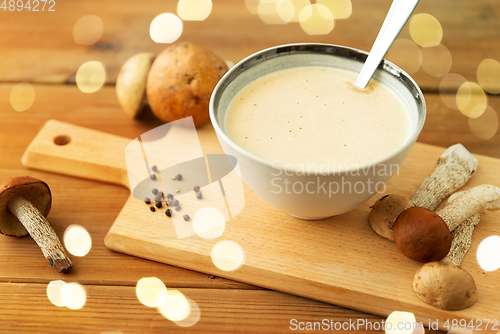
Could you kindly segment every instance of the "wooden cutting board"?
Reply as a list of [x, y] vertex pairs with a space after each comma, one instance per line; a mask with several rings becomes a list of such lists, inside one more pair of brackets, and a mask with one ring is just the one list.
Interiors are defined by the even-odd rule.
[[[319, 221], [306, 221], [294, 218], [267, 205], [244, 186], [245, 206], [241, 212], [226, 222], [223, 234], [215, 239], [205, 239], [195, 235], [179, 239], [173, 221], [164, 214], [164, 209], [151, 212], [145, 202], [130, 196], [105, 238], [106, 246], [116, 251], [255, 285], [387, 317], [393, 311], [413, 312], [418, 322], [445, 330], [455, 322], [465, 318], [468, 325], [483, 329], [482, 333], [498, 333], [500, 324], [492, 320], [485, 331], [486, 319], [499, 319], [500, 299], [500, 270], [486, 272], [477, 264], [476, 253], [479, 243], [488, 236], [500, 235], [500, 212], [489, 212], [483, 215], [474, 233], [472, 245], [461, 266], [472, 275], [478, 288], [478, 301], [470, 308], [460, 311], [444, 311], [425, 304], [415, 296], [411, 284], [413, 275], [421, 265], [403, 256], [393, 243], [375, 234], [368, 224], [369, 207], [384, 194], [379, 194], [349, 213]], [[28, 147], [22, 161], [28, 167], [74, 176], [129, 186], [124, 152], [132, 140], [56, 121], [49, 121]], [[417, 143], [397, 173], [388, 183], [386, 193], [397, 193], [410, 196], [421, 182], [433, 169], [444, 148]], [[500, 160], [478, 155], [479, 167], [465, 189], [484, 183], [500, 186]], [[212, 260], [212, 250], [220, 241], [231, 241], [240, 247], [227, 255], [226, 264], [238, 261], [238, 249], [244, 254], [242, 265], [238, 270], [228, 271], [219, 269]], [[203, 154], [222, 153], [212, 127], [206, 126], [197, 131]], [[189, 212], [191, 203], [184, 203], [181, 212]], [[207, 199], [211, 193], [207, 187], [203, 200]]]

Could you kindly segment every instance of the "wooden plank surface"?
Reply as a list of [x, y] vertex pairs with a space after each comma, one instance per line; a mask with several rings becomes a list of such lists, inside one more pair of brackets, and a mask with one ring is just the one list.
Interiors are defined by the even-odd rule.
[[[56, 119], [126, 137], [133, 138], [161, 124], [149, 114], [143, 119], [134, 122], [125, 116], [117, 104], [113, 85], [121, 65], [129, 56], [142, 51], [160, 52], [166, 46], [156, 44], [149, 38], [149, 23], [160, 12], [176, 12], [177, 1], [148, 0], [143, 2], [111, 0], [104, 1], [86, 0], [56, 1], [56, 13], [5, 12], [0, 9], [0, 178], [28, 173], [47, 181], [54, 192], [54, 206], [49, 218], [60, 236], [71, 223], [81, 224], [90, 232], [94, 243], [89, 255], [75, 259], [75, 271], [65, 276], [59, 275], [47, 265], [35, 243], [29, 238], [20, 239], [0, 238], [0, 286], [2, 305], [1, 332], [120, 333], [138, 332], [157, 333], [169, 331], [228, 332], [293, 332], [289, 327], [289, 318], [308, 319], [334, 318], [343, 321], [378, 317], [276, 292], [267, 295], [257, 287], [109, 251], [104, 245], [104, 236], [128, 197], [128, 190], [121, 187], [25, 169], [21, 163], [22, 153], [47, 119]], [[181, 40], [188, 40], [212, 49], [226, 59], [235, 62], [253, 52], [269, 46], [293, 42], [320, 42], [340, 44], [369, 50], [390, 4], [390, 0], [353, 0], [353, 14], [349, 19], [336, 21], [335, 29], [327, 36], [308, 36], [294, 23], [283, 25], [266, 25], [255, 15], [250, 14], [242, 1], [215, 0], [211, 16], [203, 22], [185, 22]], [[447, 47], [452, 57], [451, 73], [459, 74], [475, 82], [477, 65], [485, 58], [500, 60], [499, 14], [500, 4], [494, 0], [462, 1], [443, 0], [438, 2], [421, 0], [415, 13], [430, 13], [438, 19], [443, 29], [443, 45]], [[468, 119], [457, 111], [447, 107], [438, 95], [440, 78], [432, 76], [420, 68], [413, 76], [424, 91], [428, 107], [428, 118], [418, 142], [446, 147], [460, 141], [474, 153], [500, 158], [500, 136], [498, 132], [489, 140], [479, 139], [471, 132]], [[158, 276], [168, 287], [197, 290], [186, 294], [201, 305], [202, 317], [198, 325], [185, 329], [177, 326], [137, 302], [132, 290], [139, 278], [148, 276]], [[79, 282], [93, 291], [86, 307], [78, 311], [59, 308], [48, 303], [45, 291], [47, 283], [56, 279]], [[74, 84], [76, 71], [85, 61], [100, 60], [106, 68], [107, 85], [94, 94], [82, 94]], [[77, 45], [73, 38], [73, 28], [78, 18], [90, 14], [99, 16], [103, 20], [104, 34], [94, 46]], [[35, 102], [31, 108], [21, 113], [15, 112], [9, 101], [12, 88], [19, 82], [30, 82], [35, 89]], [[388, 57], [405, 68], [403, 52], [391, 52]], [[498, 96], [489, 95], [488, 103], [499, 115], [500, 105]], [[407, 24], [399, 37], [407, 39], [411, 38]], [[486, 130], [492, 124], [482, 124]]]
[[[461, 266], [470, 272], [477, 284], [480, 297], [473, 306], [462, 311], [445, 312], [426, 304], [416, 297], [411, 286], [412, 276], [421, 265], [400, 254], [393, 243], [381, 238], [373, 232], [368, 223], [369, 208], [381, 193], [349, 213], [319, 221], [306, 221], [292, 217], [267, 205], [249, 190], [245, 189], [244, 209], [235, 217], [226, 222], [223, 235], [216, 239], [210, 238], [179, 236], [178, 225], [187, 226], [177, 213], [180, 223], [167, 217], [161, 212], [149, 212], [142, 199], [129, 198], [105, 238], [106, 246], [116, 251], [268, 288], [385, 316], [400, 308], [412, 311], [419, 322], [429, 326], [430, 322], [437, 321], [443, 326], [447, 319], [465, 319], [467, 323], [495, 317], [500, 295], [494, 287], [500, 285], [500, 270], [487, 274], [479, 265], [474, 254], [480, 241], [489, 236], [500, 234], [500, 216], [492, 214], [482, 216], [482, 222], [476, 230], [472, 249]], [[129, 140], [56, 121], [49, 121], [27, 148], [23, 161], [29, 167], [64, 174], [124, 184], [129, 180], [115, 177], [126, 171], [123, 155]], [[396, 193], [410, 197], [424, 178], [431, 173], [444, 148], [416, 143], [395, 177], [389, 182], [385, 193]], [[235, 242], [244, 251], [244, 259], [237, 270], [221, 270], [214, 265], [215, 261], [211, 256], [214, 246], [221, 241]], [[464, 189], [483, 184], [500, 184], [500, 177], [495, 171], [500, 170], [500, 160], [478, 155], [479, 167]], [[206, 148], [204, 154], [222, 153], [213, 129], [209, 126], [197, 130], [198, 136]], [[181, 197], [182, 214], [187, 213], [194, 216], [198, 200], [189, 203]], [[63, 146], [53, 145], [53, 139], [62, 133], [71, 133], [71, 143]], [[214, 196], [207, 187], [202, 187], [205, 202]], [[187, 167], [182, 171], [185, 180], [194, 177]], [[232, 255], [225, 254], [225, 261], [234, 261]], [[201, 205], [212, 207], [217, 204], [213, 201]], [[158, 144], [164, 148], [163, 137]]]

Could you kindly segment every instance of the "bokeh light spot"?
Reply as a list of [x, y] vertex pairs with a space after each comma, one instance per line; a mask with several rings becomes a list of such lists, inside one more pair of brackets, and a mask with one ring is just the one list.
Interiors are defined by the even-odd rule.
[[393, 44], [389, 50], [387, 54], [387, 58], [407, 72], [411, 74], [417, 72], [420, 68], [422, 61], [422, 55], [419, 46], [411, 40], [409, 39], [400, 38], [400, 39], [395, 40]]
[[57, 281], [52, 281], [48, 284], [47, 289], [47, 295], [50, 302], [56, 306], [61, 307], [63, 307], [67, 305], [62, 301], [61, 296], [61, 292], [62, 288], [67, 284], [64, 281], [60, 280], [55, 280]]
[[457, 91], [456, 100], [456, 104], [459, 109], [465, 116], [475, 118], [479, 117], [485, 110], [487, 106], [487, 97], [485, 93], [479, 85], [475, 83], [471, 82], [466, 82], [461, 85]]
[[187, 299], [180, 291], [176, 290], [169, 290], [166, 300], [158, 307], [159, 312], [167, 319], [173, 321], [180, 321], [186, 318], [190, 313], [190, 304]]
[[179, 0], [177, 8], [177, 13], [182, 20], [189, 21], [202, 21], [206, 19], [210, 15], [212, 8], [212, 0]]
[[292, 4], [294, 11], [292, 19], [291, 17], [291, 22], [299, 22], [299, 16], [301, 11], [306, 7], [311, 5], [310, 1], [308, 0], [290, 0], [291, 5]]
[[225, 224], [225, 219], [222, 213], [218, 210], [214, 208], [206, 207], [197, 211], [193, 219], [193, 227], [196, 233], [201, 237], [207, 239], [213, 239], [219, 237], [224, 232]]
[[352, 5], [351, 0], [317, 0], [316, 3], [324, 6], [328, 8], [333, 15], [334, 19], [346, 19], [351, 16], [352, 12]]
[[456, 92], [461, 85], [467, 81], [463, 76], [453, 73], [449, 73], [441, 79], [439, 86], [439, 91], [441, 99], [446, 106], [457, 111], [458, 107], [456, 103]]
[[65, 232], [63, 238], [65, 246], [69, 253], [76, 256], [83, 256], [87, 255], [91, 248], [92, 244], [92, 240], [89, 234], [85, 228], [79, 225], [73, 224], [68, 227]]
[[201, 315], [200, 309], [196, 302], [195, 302], [189, 298], [186, 297], [187, 300], [189, 304], [189, 312], [188, 316], [181, 320], [175, 321], [173, 322], [177, 325], [183, 327], [188, 327], [192, 326], [197, 323], [200, 319]]
[[93, 93], [97, 91], [104, 85], [106, 78], [106, 72], [104, 66], [100, 62], [96, 61], [91, 61], [85, 63], [81, 65], [76, 74], [76, 83], [78, 87], [82, 92], [87, 93]]
[[294, 16], [295, 12], [295, 11], [294, 7], [290, 0], [279, 0], [277, 6], [277, 12], [282, 21], [286, 23], [291, 22]]
[[500, 236], [496, 235], [485, 238], [479, 245], [477, 251], [477, 259], [479, 264], [483, 270], [488, 271], [494, 271], [500, 268]]
[[260, 2], [260, 0], [245, 0], [245, 5], [247, 9], [250, 13], [255, 15], [258, 14], [258, 9], [257, 9]]
[[440, 44], [443, 36], [443, 31], [441, 25], [437, 19], [433, 16], [429, 14], [425, 13], [421, 13], [412, 16], [410, 20], [409, 28], [410, 34], [413, 40], [419, 45], [423, 47], [427, 47], [436, 46]]
[[164, 303], [167, 298], [167, 289], [164, 283], [159, 279], [155, 277], [146, 277], [139, 280], [136, 286], [136, 293], [137, 297], [142, 304], [149, 307], [156, 307]]
[[267, 24], [284, 24], [288, 22], [282, 19], [278, 11], [278, 5], [280, 2], [280, 0], [261, 0], [257, 7], [257, 11], [258, 15], [263, 22]]
[[99, 41], [102, 36], [103, 32], [103, 23], [100, 17], [95, 15], [87, 15], [80, 18], [75, 24], [73, 28], [73, 35], [74, 39], [77, 44], [86, 45], [92, 45]]
[[[468, 122], [469, 128], [474, 135], [478, 138], [484, 140], [489, 140], [497, 133], [499, 125], [499, 119], [497, 114], [491, 106], [487, 106], [485, 110], [481, 116], [477, 118], [468, 118]], [[500, 252], [499, 255], [500, 258]]]
[[74, 310], [82, 308], [85, 304], [87, 298], [85, 289], [79, 284], [75, 282], [64, 284], [61, 289], [61, 299], [64, 305], [69, 308]]
[[28, 83], [19, 83], [14, 86], [11, 91], [10, 97], [10, 101], [11, 105], [17, 112], [21, 112], [25, 111], [30, 108], [33, 104], [35, 99], [35, 91], [32, 85]]
[[[386, 320], [385, 333], [388, 334], [412, 334], [416, 327], [416, 319], [414, 314], [410, 312], [406, 312], [394, 311], [388, 316]], [[401, 326], [402, 323], [405, 326]]]
[[329, 33], [333, 30], [334, 26], [334, 19], [333, 15], [328, 8], [322, 5], [318, 4], [313, 4], [306, 7], [300, 12], [299, 17], [299, 21], [300, 25], [304, 32], [310, 35], [324, 35]]
[[479, 85], [487, 92], [491, 94], [500, 94], [500, 62], [496, 61], [497, 60], [487, 58], [482, 60], [477, 69], [477, 80]]
[[224, 271], [233, 271], [239, 269], [243, 265], [244, 261], [244, 254], [243, 250], [237, 243], [230, 241], [222, 241], [213, 246], [211, 253], [211, 257], [213, 262], [216, 267]]
[[176, 41], [181, 35], [183, 30], [183, 25], [181, 19], [175, 15], [170, 13], [162, 13], [155, 17], [152, 21], [150, 28], [150, 35], [152, 40], [157, 43], [172, 43]]
[[422, 54], [422, 63], [421, 65], [424, 71], [430, 75], [436, 77], [442, 77], [449, 73], [452, 66], [452, 56], [449, 50], [444, 45], [440, 44], [439, 45], [431, 47], [422, 48], [421, 52]]

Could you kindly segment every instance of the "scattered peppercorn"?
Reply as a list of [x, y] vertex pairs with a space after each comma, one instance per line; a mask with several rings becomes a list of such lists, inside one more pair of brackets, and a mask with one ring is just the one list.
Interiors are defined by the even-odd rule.
[[150, 206], [150, 210], [153, 212], [157, 211], [156, 210], [154, 206]]
[[146, 197], [144, 200], [144, 201], [146, 204], [150, 204], [151, 202], [150, 198]]
[[159, 192], [161, 193], [158, 193], [155, 197], [155, 201], [162, 201], [163, 197], [163, 193]]
[[172, 211], [171, 209], [167, 209], [165, 212], [165, 214], [169, 217], [171, 217], [173, 212]]
[[188, 214], [184, 214], [186, 215], [183, 215], [183, 219], [186, 221], [189, 221], [190, 220], [190, 216]]
[[156, 165], [153, 165], [152, 168], [153, 171], [156, 172], [158, 171], [158, 169]]
[[167, 205], [169, 206], [173, 206], [173, 201], [169, 199], [167, 199]]
[[197, 192], [196, 194], [196, 198], [201, 199], [202, 199], [202, 193], [201, 192]]
[[155, 205], [156, 205], [157, 208], [161, 208], [162, 206], [162, 202], [160, 201], [156, 201]]
[[157, 178], [155, 174], [152, 174], [150, 177], [151, 180], [156, 180]]
[[175, 206], [175, 210], [178, 211], [182, 210], [181, 209], [181, 207], [182, 206], [179, 205]]
[[154, 195], [158, 194], [158, 189], [157, 188], [153, 188], [152, 191], [152, 192]]
[[182, 175], [181, 174], [177, 174], [175, 178], [177, 180], [182, 180]]
[[175, 200], [172, 202], [173, 206], [178, 206], [179, 205], [179, 201], [177, 200]]
[[200, 186], [196, 185], [196, 187], [195, 185], [193, 189], [195, 192], [199, 192], [200, 190]]
[[171, 194], [167, 194], [167, 197], [165, 198], [172, 200], [174, 196]]

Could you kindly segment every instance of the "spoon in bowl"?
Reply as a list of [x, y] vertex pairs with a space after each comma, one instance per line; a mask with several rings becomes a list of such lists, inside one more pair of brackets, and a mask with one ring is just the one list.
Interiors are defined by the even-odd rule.
[[393, 0], [392, 4], [369, 54], [354, 84], [358, 89], [364, 89], [370, 80], [378, 66], [407, 21], [419, 1], [420, 0]]

